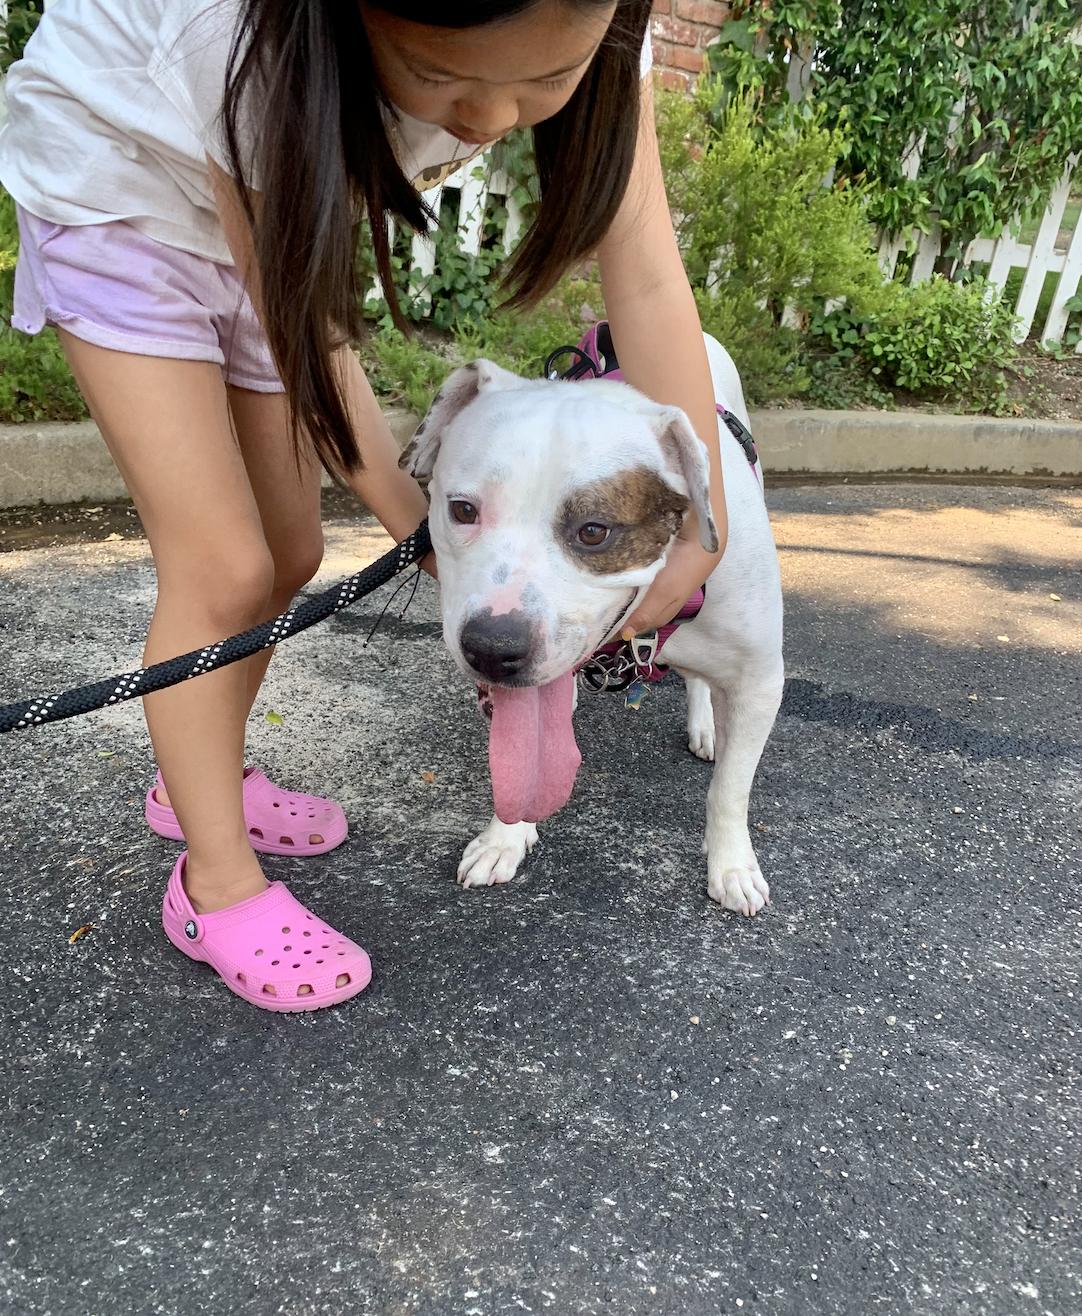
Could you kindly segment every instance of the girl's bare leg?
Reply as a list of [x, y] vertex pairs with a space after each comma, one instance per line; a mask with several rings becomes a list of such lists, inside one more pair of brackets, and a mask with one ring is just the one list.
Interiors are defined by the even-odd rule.
[[[313, 456], [306, 457], [299, 467], [293, 453], [286, 397], [281, 393], [263, 393], [228, 386], [228, 400], [241, 453], [258, 510], [264, 537], [274, 563], [275, 582], [268, 615], [276, 615], [287, 607], [299, 589], [316, 575], [324, 549], [320, 501], [320, 466]], [[253, 705], [274, 650], [267, 650], [247, 662], [249, 707]]]
[[[148, 536], [158, 575], [158, 598], [143, 658], [149, 664], [245, 629], [273, 614], [276, 566], [230, 417], [226, 388], [215, 364], [127, 354], [95, 347], [61, 330], [61, 339], [78, 382], [132, 496]], [[194, 906], [203, 913], [225, 907], [264, 889], [266, 882], [248, 840], [241, 797], [245, 721], [250, 707], [253, 674], [247, 663], [238, 664], [147, 697], [143, 702], [154, 748], [189, 847], [187, 887]]]

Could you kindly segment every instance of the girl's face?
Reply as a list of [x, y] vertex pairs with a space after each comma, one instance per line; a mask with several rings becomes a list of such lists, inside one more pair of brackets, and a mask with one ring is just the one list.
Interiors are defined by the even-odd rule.
[[408, 116], [442, 127], [466, 145], [477, 146], [502, 137], [515, 128], [531, 126], [552, 116], [567, 103], [598, 49], [616, 9], [616, 4], [580, 6], [545, 0], [511, 19], [465, 29], [435, 27], [398, 19], [362, 1], [361, 9], [378, 77], [391, 103]]

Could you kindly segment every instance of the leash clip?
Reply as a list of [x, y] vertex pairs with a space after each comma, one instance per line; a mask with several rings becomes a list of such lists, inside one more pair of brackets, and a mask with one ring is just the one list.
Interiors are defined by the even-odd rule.
[[615, 649], [594, 653], [578, 671], [580, 686], [592, 692], [623, 693], [634, 684], [648, 680], [655, 663], [659, 641], [657, 632], [651, 632], [621, 643]]
[[658, 649], [659, 639], [657, 631], [653, 631], [642, 635], [637, 635], [627, 642], [634, 664], [640, 675], [646, 676], [654, 666]]

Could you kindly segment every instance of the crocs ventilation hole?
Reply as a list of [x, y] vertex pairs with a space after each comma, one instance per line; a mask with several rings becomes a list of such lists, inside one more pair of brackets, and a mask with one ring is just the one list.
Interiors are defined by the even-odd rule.
[[291, 945], [285, 945], [283, 948], [284, 951], [291, 951], [292, 948]]
[[323, 959], [319, 959], [315, 960], [316, 964], [321, 964], [324, 962]]
[[298, 963], [291, 966], [295, 969], [298, 969], [302, 966]]
[[305, 930], [302, 935], [305, 937], [310, 937], [312, 934], [310, 930]]
[[272, 966], [278, 966], [280, 962], [278, 959], [276, 959], [271, 961]]
[[276, 801], [274, 801], [272, 807], [276, 808], [276, 809], [280, 807], [280, 804]]
[[283, 934], [287, 935], [290, 933], [290, 929], [287, 925], [281, 929]]
[[255, 956], [261, 956], [265, 953], [263, 949], [257, 949], [254, 953]]

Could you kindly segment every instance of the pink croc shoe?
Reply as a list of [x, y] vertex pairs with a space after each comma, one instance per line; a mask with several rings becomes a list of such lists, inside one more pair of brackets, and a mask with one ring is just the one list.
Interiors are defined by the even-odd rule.
[[[326, 853], [341, 844], [348, 835], [348, 823], [340, 805], [326, 798], [288, 792], [276, 786], [257, 768], [245, 768], [243, 787], [243, 801], [249, 839], [254, 851], [278, 855], [312, 856]], [[146, 821], [152, 830], [168, 839], [185, 841], [184, 835], [174, 810], [157, 799], [155, 792], [164, 785], [159, 771], [154, 785], [147, 793], [145, 805]], [[313, 843], [308, 839], [313, 835], [321, 836], [321, 842]]]
[[[282, 882], [275, 882], [259, 894], [220, 911], [204, 915], [196, 912], [185, 891], [184, 878], [188, 852], [183, 852], [174, 867], [163, 902], [162, 919], [165, 933], [174, 946], [192, 960], [209, 964], [235, 994], [259, 1008], [277, 1012], [309, 1011], [344, 1002], [360, 993], [370, 982], [372, 966], [365, 950], [335, 932], [302, 905]], [[348, 978], [342, 986], [335, 985], [342, 974]]]

